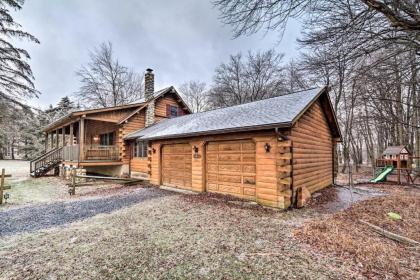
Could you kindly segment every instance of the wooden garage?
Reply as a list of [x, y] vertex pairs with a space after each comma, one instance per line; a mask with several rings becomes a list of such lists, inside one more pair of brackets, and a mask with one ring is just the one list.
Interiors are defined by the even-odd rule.
[[192, 170], [191, 168], [192, 158], [191, 145], [183, 143], [185, 144], [173, 144], [163, 145], [162, 150], [162, 184], [167, 186], [171, 186], [188, 190], [191, 189], [192, 183]]
[[214, 192], [234, 195], [250, 199], [255, 199], [256, 189], [256, 178], [255, 143], [251, 140], [237, 140], [235, 141], [231, 141], [209, 142], [206, 147], [206, 155], [205, 159], [206, 163], [206, 190], [209, 192]]
[[295, 206], [300, 207], [309, 199], [312, 193], [333, 184], [336, 170], [335, 147], [341, 136], [328, 93], [328, 87], [316, 88], [240, 105], [165, 120], [127, 136], [125, 141], [147, 141], [149, 145], [149, 165], [150, 183], [158, 185], [163, 184], [199, 192], [211, 192], [225, 194], [255, 201], [263, 205], [280, 208]]

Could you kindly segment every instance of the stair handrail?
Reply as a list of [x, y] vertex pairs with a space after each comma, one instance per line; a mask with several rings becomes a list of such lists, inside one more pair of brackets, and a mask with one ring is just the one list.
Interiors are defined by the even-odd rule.
[[[63, 149], [63, 147], [60, 147], [53, 149], [49, 151], [38, 157], [37, 158], [30, 161], [30, 173], [34, 172], [37, 168], [36, 167], [36, 163], [37, 163], [57, 153], [62, 151]], [[35, 167], [33, 167], [33, 165], [35, 162]], [[62, 159], [62, 154], [61, 157]]]
[[55, 148], [49, 151], [46, 151], [45, 153], [45, 151], [40, 154], [37, 158], [31, 160], [30, 162], [32, 162], [36, 161], [49, 154], [53, 152], [59, 148]]

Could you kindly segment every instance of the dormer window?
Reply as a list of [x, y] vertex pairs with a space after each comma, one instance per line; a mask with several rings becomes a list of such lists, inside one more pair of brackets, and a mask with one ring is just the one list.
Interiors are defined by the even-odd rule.
[[183, 111], [180, 107], [168, 104], [167, 105], [166, 110], [166, 114], [168, 118], [172, 118], [183, 115]]
[[170, 105], [170, 117], [174, 117], [178, 116], [178, 107]]

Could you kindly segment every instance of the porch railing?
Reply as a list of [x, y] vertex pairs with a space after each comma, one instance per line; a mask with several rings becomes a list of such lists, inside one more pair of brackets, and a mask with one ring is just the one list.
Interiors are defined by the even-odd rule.
[[76, 161], [76, 163], [79, 159], [79, 145], [73, 145], [71, 146], [64, 146], [63, 149], [63, 157], [65, 161]]
[[[112, 161], [119, 160], [119, 150], [117, 145], [110, 146], [98, 145], [87, 145], [83, 147], [83, 161], [87, 161], [102, 160], [100, 161], [108, 160]], [[64, 160], [69, 161], [79, 161], [80, 147], [79, 145], [74, 145], [72, 146], [65, 146], [63, 151]]]
[[110, 146], [96, 145], [88, 145], [84, 147], [84, 154], [85, 160], [119, 160], [119, 150], [117, 145]]

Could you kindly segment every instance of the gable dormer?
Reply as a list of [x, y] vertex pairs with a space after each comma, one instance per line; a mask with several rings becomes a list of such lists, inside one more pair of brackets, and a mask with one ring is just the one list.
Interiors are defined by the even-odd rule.
[[144, 90], [145, 100], [147, 104], [145, 112], [145, 128], [163, 119], [176, 117], [191, 113], [190, 110], [177, 91], [173, 86], [164, 89], [154, 93], [154, 74], [152, 69], [148, 68], [145, 73], [144, 78]]

